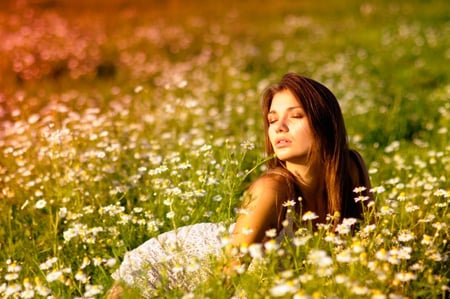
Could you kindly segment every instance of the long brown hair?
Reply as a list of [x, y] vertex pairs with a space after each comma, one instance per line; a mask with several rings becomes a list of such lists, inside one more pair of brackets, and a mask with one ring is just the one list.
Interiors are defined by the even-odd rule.
[[[327, 203], [327, 213], [332, 215], [336, 212], [340, 213], [342, 217], [361, 217], [361, 211], [354, 205], [351, 178], [349, 167], [349, 154], [348, 139], [342, 113], [336, 97], [329, 89], [317, 81], [292, 73], [287, 73], [282, 77], [281, 81], [265, 90], [262, 104], [264, 121], [266, 153], [269, 157], [275, 153], [268, 135], [269, 124], [267, 117], [274, 95], [282, 90], [290, 90], [301, 105], [308, 117], [310, 126], [314, 137], [313, 147], [310, 152], [310, 159], [317, 159], [324, 168], [324, 180]], [[268, 169], [283, 169], [287, 172], [284, 162], [276, 157], [268, 161]], [[293, 177], [288, 175], [285, 177]]]

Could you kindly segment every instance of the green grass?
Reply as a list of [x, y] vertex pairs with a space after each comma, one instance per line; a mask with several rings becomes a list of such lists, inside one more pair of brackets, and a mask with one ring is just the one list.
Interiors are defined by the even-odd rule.
[[263, 169], [259, 166], [247, 175], [263, 158], [263, 137], [259, 104], [262, 90], [291, 70], [324, 82], [340, 100], [352, 146], [361, 152], [369, 167], [376, 198], [377, 224], [362, 223], [356, 235], [334, 235], [326, 226], [317, 231], [299, 230], [296, 246], [286, 242], [265, 257], [264, 267], [225, 278], [218, 265], [210, 280], [191, 293], [178, 290], [163, 293], [167, 297], [227, 298], [244, 293], [250, 298], [316, 298], [324, 296], [378, 298], [444, 298], [449, 281], [449, 138], [450, 116], [448, 59], [450, 42], [447, 1], [336, 1], [332, 4], [311, 1], [181, 2], [136, 1], [131, 3], [117, 0], [93, 4], [89, 1], [34, 1], [29, 6], [19, 7], [12, 1], [0, 4], [0, 139], [0, 298], [43, 298], [102, 297], [112, 283], [111, 275], [127, 252], [153, 236], [180, 226], [204, 221], [232, 223], [244, 189]]

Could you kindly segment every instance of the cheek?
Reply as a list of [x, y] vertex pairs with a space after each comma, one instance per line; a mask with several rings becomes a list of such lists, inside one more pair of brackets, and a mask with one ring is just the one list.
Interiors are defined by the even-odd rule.
[[273, 129], [269, 128], [267, 132], [270, 142], [273, 143], [274, 135], [275, 133]]

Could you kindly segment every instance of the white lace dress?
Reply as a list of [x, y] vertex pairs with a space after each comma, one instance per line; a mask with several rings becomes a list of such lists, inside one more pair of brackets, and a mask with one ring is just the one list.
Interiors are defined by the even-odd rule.
[[[188, 290], [192, 289], [198, 284], [206, 279], [211, 272], [212, 261], [223, 254], [223, 246], [222, 237], [232, 230], [233, 225], [228, 228], [224, 224], [214, 223], [197, 223], [189, 226], [185, 226], [162, 234], [147, 241], [135, 249], [125, 254], [122, 264], [111, 276], [116, 280], [120, 280], [131, 286], [139, 289], [144, 297], [151, 297], [154, 290], [158, 287], [163, 286], [168, 289], [176, 287]], [[276, 240], [281, 240], [286, 234], [284, 228]]]

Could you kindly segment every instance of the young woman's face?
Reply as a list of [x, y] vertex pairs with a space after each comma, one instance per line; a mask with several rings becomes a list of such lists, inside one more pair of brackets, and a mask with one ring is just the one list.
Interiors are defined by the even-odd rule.
[[302, 106], [296, 99], [290, 90], [283, 90], [274, 94], [267, 117], [269, 124], [268, 135], [276, 156], [287, 164], [307, 165], [310, 151], [313, 144], [313, 137], [308, 118]]

